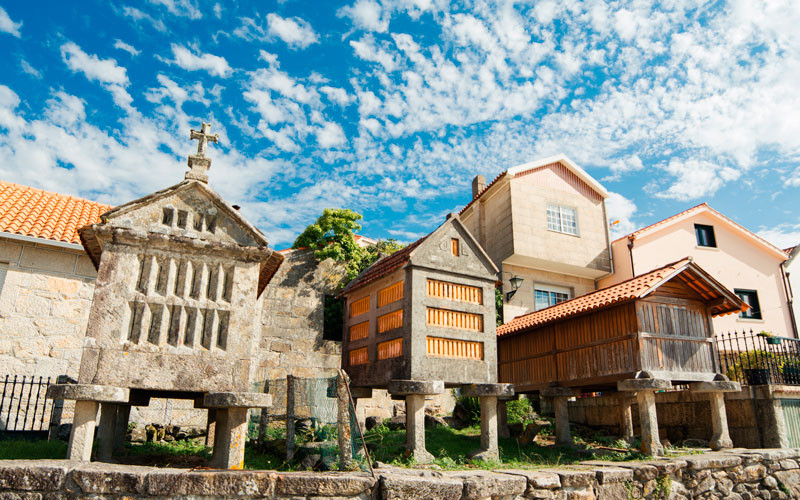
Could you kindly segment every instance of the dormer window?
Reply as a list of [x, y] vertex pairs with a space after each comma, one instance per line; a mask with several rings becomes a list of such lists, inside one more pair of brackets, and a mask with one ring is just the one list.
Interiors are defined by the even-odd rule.
[[697, 246], [706, 247], [717, 247], [713, 226], [700, 224], [696, 224], [694, 225], [697, 243]]
[[547, 218], [548, 230], [577, 236], [578, 232], [577, 213], [575, 208], [552, 204], [547, 204]]

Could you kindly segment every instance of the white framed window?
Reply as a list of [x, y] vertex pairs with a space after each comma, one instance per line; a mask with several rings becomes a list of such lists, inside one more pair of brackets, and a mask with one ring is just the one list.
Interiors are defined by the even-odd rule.
[[547, 222], [549, 230], [578, 236], [578, 229], [577, 212], [575, 208], [552, 204], [547, 204]]
[[568, 288], [551, 285], [542, 284], [534, 284], [534, 301], [535, 299], [534, 309], [537, 310], [543, 309], [557, 304], [563, 302], [572, 298], [572, 290]]

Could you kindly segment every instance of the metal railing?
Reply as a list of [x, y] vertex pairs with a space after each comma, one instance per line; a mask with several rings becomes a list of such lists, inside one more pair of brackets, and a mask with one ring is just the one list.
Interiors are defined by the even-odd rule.
[[800, 385], [800, 340], [792, 338], [776, 336], [764, 333], [755, 333], [751, 330], [747, 332], [735, 332], [717, 335], [716, 340], [721, 372], [734, 381], [738, 381], [743, 385], [760, 385], [769, 384]]
[[0, 432], [31, 432], [48, 431], [52, 410], [53, 402], [45, 397], [52, 378], [37, 377], [33, 376], [6, 375], [0, 382]]

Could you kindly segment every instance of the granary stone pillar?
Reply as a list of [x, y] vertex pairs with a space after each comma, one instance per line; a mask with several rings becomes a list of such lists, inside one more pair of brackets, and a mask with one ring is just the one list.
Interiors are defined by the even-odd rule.
[[404, 396], [406, 401], [406, 444], [407, 452], [417, 463], [430, 463], [434, 457], [425, 449], [425, 396], [444, 393], [444, 381], [436, 381], [391, 380], [388, 386], [388, 392], [394, 396]]
[[478, 397], [480, 401], [481, 413], [481, 448], [470, 454], [471, 458], [482, 460], [499, 461], [498, 430], [498, 422], [497, 409], [499, 397], [511, 397], [514, 393], [513, 384], [470, 384], [462, 386], [461, 395], [468, 397]]
[[632, 414], [632, 407], [635, 397], [629, 393], [618, 393], [617, 398], [620, 422], [620, 430], [621, 438], [630, 444], [633, 442], [634, 436], [634, 430]]
[[271, 406], [271, 396], [263, 393], [247, 393], [221, 392], [205, 394], [203, 402], [204, 407], [215, 409], [216, 419], [214, 441], [214, 445], [210, 462], [211, 467], [222, 469], [243, 469], [244, 456], [248, 427], [248, 413], [250, 408], [262, 408]]
[[741, 388], [740, 384], [736, 382], [726, 381], [693, 382], [689, 386], [690, 391], [696, 393], [705, 393], [709, 394], [709, 400], [711, 408], [712, 426], [713, 435], [710, 441], [710, 447], [714, 450], [718, 450], [728, 448], [732, 448], [733, 444], [729, 434], [724, 397], [724, 392], [739, 392]]
[[639, 411], [642, 443], [641, 448], [643, 453], [654, 456], [663, 456], [664, 450], [660, 442], [655, 397], [655, 392], [673, 388], [670, 380], [654, 379], [629, 379], [618, 382], [618, 390], [622, 392], [632, 392], [636, 394]]
[[516, 399], [516, 396], [507, 396], [503, 397], [498, 397], [497, 407], [498, 423], [498, 436], [501, 438], [510, 438], [510, 431], [508, 425], [508, 418], [507, 403]]
[[118, 404], [116, 414], [115, 429], [113, 439], [113, 452], [119, 452], [123, 450], [126, 439], [131, 408], [131, 404]]
[[[112, 403], [127, 403], [129, 398], [129, 390], [124, 388], [85, 384], [58, 384], [49, 386], [46, 397], [51, 399], [76, 400], [73, 421], [67, 455], [68, 460], [90, 461], [96, 426], [98, 409], [100, 403], [115, 405]], [[113, 433], [113, 427], [108, 430], [108, 424], [103, 426], [103, 434], [107, 433], [105, 440], [108, 444], [109, 455], [113, 443], [109, 440]], [[115, 423], [116, 409], [108, 411], [111, 426]]]
[[546, 387], [539, 392], [541, 396], [553, 399], [555, 418], [555, 429], [556, 437], [555, 444], [560, 445], [570, 445], [574, 444], [570, 429], [568, 405], [568, 400], [579, 395], [579, 392], [571, 388], [559, 387]]
[[114, 438], [117, 428], [117, 418], [118, 404], [112, 403], [102, 403], [100, 406], [100, 416], [99, 425], [97, 429], [98, 446], [97, 453], [97, 460], [102, 461], [108, 461], [112, 458], [114, 447]]

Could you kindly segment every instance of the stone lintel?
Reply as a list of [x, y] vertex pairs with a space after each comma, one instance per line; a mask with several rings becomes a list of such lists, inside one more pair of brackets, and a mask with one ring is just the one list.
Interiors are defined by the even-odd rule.
[[271, 395], [262, 393], [228, 392], [215, 392], [206, 394], [203, 400], [203, 406], [207, 408], [269, 408], [272, 404], [272, 399]]
[[699, 393], [730, 392], [737, 392], [741, 391], [741, 384], [737, 382], [727, 381], [708, 381], [704, 382], [697, 382], [689, 384], [689, 388], [690, 392]]
[[571, 388], [556, 386], [551, 387], [546, 387], [540, 390], [540, 395], [543, 397], [576, 397], [580, 395], [579, 391], [575, 389]]
[[128, 403], [130, 392], [128, 388], [110, 386], [86, 384], [55, 384], [48, 387], [46, 398], [54, 399], [88, 401], [114, 403]]
[[506, 397], [510, 397], [514, 395], [514, 388], [513, 384], [499, 384], [481, 383], [479, 384], [466, 384], [461, 387], [461, 395], [467, 397], [480, 397], [491, 396], [498, 397], [502, 396]]
[[368, 387], [350, 387], [350, 392], [353, 399], [367, 399], [372, 397], [372, 388]]
[[616, 384], [619, 391], [631, 392], [650, 391], [655, 391], [672, 389], [672, 384], [670, 380], [645, 378], [643, 379], [629, 379], [620, 381]]
[[444, 393], [444, 381], [428, 381], [406, 380], [396, 380], [389, 381], [388, 388], [388, 392], [394, 396], [419, 395], [434, 395]]

